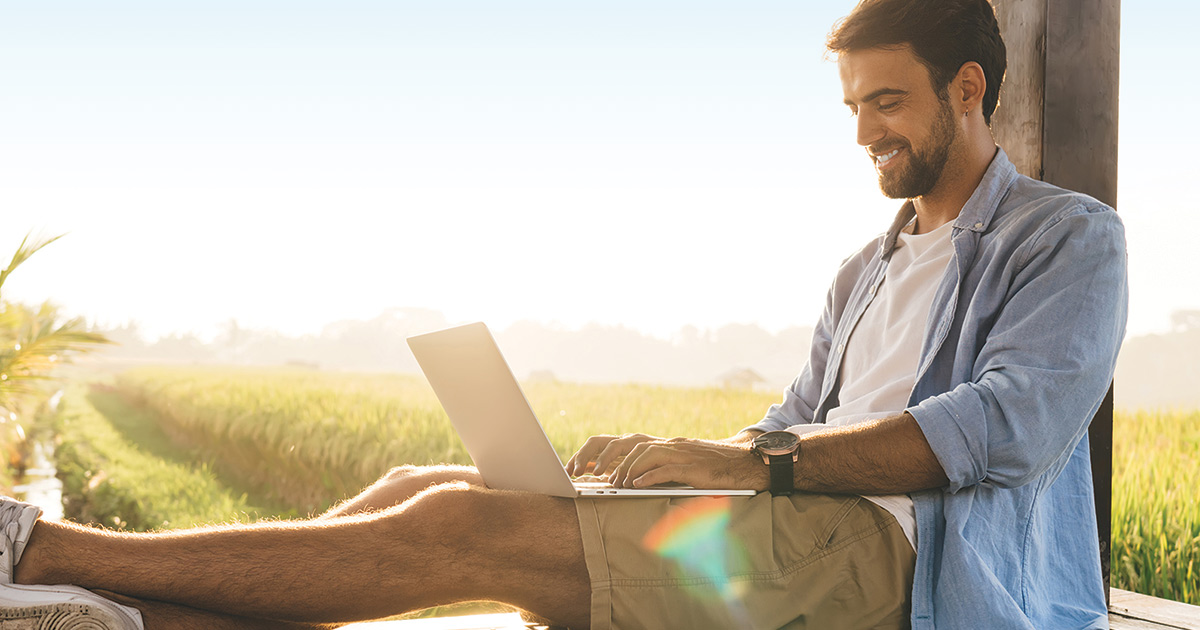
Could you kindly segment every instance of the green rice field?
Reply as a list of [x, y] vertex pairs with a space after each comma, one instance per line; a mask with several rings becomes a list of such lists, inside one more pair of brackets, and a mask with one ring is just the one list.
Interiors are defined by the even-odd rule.
[[1112, 531], [1112, 586], [1192, 604], [1200, 604], [1200, 411], [1118, 413], [1114, 419]]
[[[341, 374], [285, 369], [145, 368], [122, 373], [112, 386], [70, 393], [58, 423], [60, 476], [79, 478], [67, 483], [68, 503], [75, 501], [77, 518], [132, 529], [314, 513], [355, 492], [390, 468], [403, 463], [470, 463], [433, 393], [420, 376]], [[1112, 586], [1200, 605], [1200, 449], [1200, 412], [1117, 412], [1114, 429]], [[563, 460], [590, 434], [638, 431], [667, 436], [724, 437], [757, 420], [779, 394], [758, 391], [628, 385], [588, 385], [547, 382], [525, 384], [525, 392]], [[196, 476], [181, 482], [183, 471]]]

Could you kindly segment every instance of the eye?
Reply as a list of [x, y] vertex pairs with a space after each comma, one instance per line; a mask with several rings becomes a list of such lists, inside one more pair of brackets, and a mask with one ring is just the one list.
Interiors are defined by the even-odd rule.
[[881, 102], [877, 105], [877, 109], [882, 112], [887, 112], [892, 111], [899, 107], [899, 101], [889, 101], [887, 102]]

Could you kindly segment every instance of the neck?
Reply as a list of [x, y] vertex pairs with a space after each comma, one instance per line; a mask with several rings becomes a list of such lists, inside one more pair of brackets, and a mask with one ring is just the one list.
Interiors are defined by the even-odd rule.
[[928, 233], [957, 218], [963, 207], [978, 186], [996, 153], [997, 148], [988, 128], [984, 125], [981, 130], [977, 129], [967, 133], [969, 137], [951, 153], [939, 182], [930, 193], [912, 200], [917, 217], [914, 234]]

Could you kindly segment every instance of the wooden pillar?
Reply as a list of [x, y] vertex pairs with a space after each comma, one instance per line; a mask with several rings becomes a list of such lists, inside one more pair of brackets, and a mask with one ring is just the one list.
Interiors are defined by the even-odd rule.
[[1042, 179], [1042, 172], [1046, 17], [1047, 0], [992, 0], [1007, 49], [1007, 70], [1002, 87], [999, 105], [992, 118], [992, 129], [997, 142], [1006, 152], [1020, 173], [1036, 179]]
[[1090, 195], [1115, 208], [1117, 185], [1117, 156], [1120, 0], [992, 0], [1008, 50], [1008, 70], [992, 125], [996, 139], [1023, 174]]
[[[1115, 208], [1117, 195], [1117, 167], [1120, 0], [992, 0], [1008, 52], [1008, 70], [992, 125], [995, 137], [1023, 174], [1090, 195]], [[1110, 570], [1113, 391], [1111, 387], [1089, 429], [1103, 576], [1107, 594]]]

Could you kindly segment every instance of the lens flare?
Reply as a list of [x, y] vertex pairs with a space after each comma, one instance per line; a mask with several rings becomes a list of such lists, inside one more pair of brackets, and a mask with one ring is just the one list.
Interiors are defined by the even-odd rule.
[[[703, 577], [726, 602], [735, 618], [745, 615], [740, 602], [738, 590], [730, 578], [734, 565], [738, 564], [742, 547], [728, 535], [731, 501], [730, 497], [698, 497], [674, 504], [671, 510], [657, 522], [643, 538], [643, 545], [660, 556], [677, 562], [683, 574], [689, 577]], [[711, 589], [703, 588], [694, 592], [697, 597], [711, 597]]]

